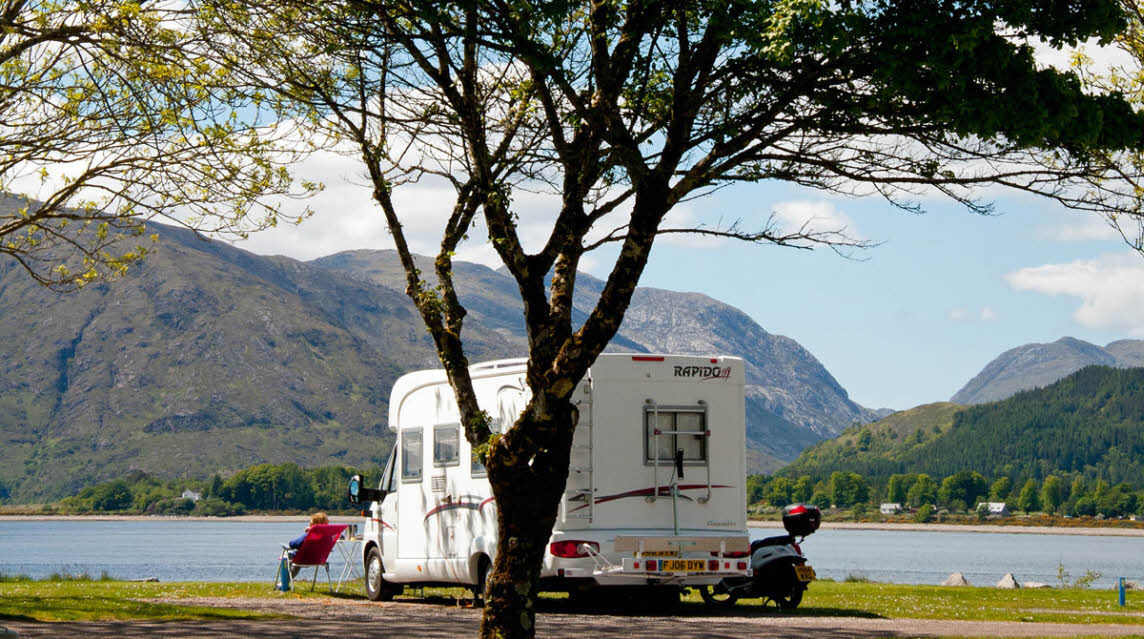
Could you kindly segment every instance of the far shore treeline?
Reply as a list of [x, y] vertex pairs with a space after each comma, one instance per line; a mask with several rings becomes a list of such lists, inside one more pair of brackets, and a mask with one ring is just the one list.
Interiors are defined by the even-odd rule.
[[99, 513], [216, 516], [240, 515], [255, 512], [286, 512], [320, 510], [335, 512], [351, 509], [346, 497], [347, 482], [352, 475], [360, 473], [376, 478], [380, 476], [380, 468], [356, 469], [346, 466], [331, 465], [305, 469], [293, 463], [280, 464], [262, 464], [241, 470], [225, 479], [216, 474], [208, 479], [159, 479], [140, 471], [133, 471], [123, 477], [84, 488], [77, 495], [64, 498], [57, 503], [40, 506], [39, 512], [46, 514], [92, 514]]
[[[1002, 477], [988, 478], [975, 471], [961, 471], [939, 479], [924, 473], [896, 474], [880, 485], [857, 473], [837, 471], [825, 478], [752, 475], [747, 477], [747, 510], [753, 514], [770, 514], [792, 503], [816, 504], [835, 518], [861, 520], [879, 516], [881, 504], [899, 504], [902, 516], [920, 522], [963, 516], [989, 518], [986, 502], [1005, 503], [1008, 512], [1099, 519], [1144, 518], [1144, 489], [1128, 483], [1113, 484], [1078, 473], [1056, 473], [1044, 479]], [[333, 512], [352, 510], [345, 493], [350, 476], [360, 473], [377, 479], [381, 468], [360, 469], [335, 465], [307, 468], [289, 464], [260, 464], [240, 471], [225, 479], [217, 474], [207, 479], [158, 479], [140, 471], [132, 471], [124, 477], [94, 485], [56, 503], [24, 508], [11, 504], [4, 510], [26, 514], [133, 514], [205, 516], [229, 516], [246, 514], [321, 510]]]
[[880, 512], [881, 504], [897, 504], [903, 512], [909, 512], [916, 521], [925, 522], [940, 514], [990, 516], [986, 503], [1005, 503], [1007, 512], [1037, 513], [1070, 517], [1087, 517], [1100, 519], [1144, 517], [1144, 489], [1125, 482], [1113, 485], [1102, 479], [1091, 479], [1080, 473], [1051, 474], [1042, 481], [1002, 476], [989, 479], [976, 471], [961, 471], [942, 478], [936, 478], [924, 473], [893, 474], [884, 484], [876, 485], [859, 473], [836, 471], [827, 478], [817, 481], [807, 474], [799, 477], [750, 475], [747, 479], [747, 497], [749, 509], [759, 512], [794, 503], [811, 503], [821, 507], [847, 510], [850, 517], [859, 518]]

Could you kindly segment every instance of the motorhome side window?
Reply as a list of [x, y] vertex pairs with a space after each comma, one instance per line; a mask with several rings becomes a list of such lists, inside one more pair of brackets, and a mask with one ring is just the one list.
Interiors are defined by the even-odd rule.
[[[475, 454], [472, 457], [470, 475], [476, 477], [481, 477], [487, 475], [487, 470]], [[501, 420], [498, 418], [491, 420], [489, 426], [491, 433], [500, 433]]]
[[420, 429], [409, 429], [401, 432], [401, 456], [402, 468], [401, 475], [402, 481], [420, 481], [422, 476], [422, 462], [423, 458], [422, 439], [422, 433]]
[[701, 409], [657, 408], [645, 408], [645, 463], [654, 464], [658, 460], [659, 464], [669, 463], [674, 459], [676, 450], [682, 450], [684, 462], [702, 462], [707, 460], [706, 413]]
[[433, 444], [434, 456], [434, 466], [447, 466], [459, 464], [459, 449], [460, 445], [459, 430], [459, 424], [447, 424], [434, 426], [434, 440]]

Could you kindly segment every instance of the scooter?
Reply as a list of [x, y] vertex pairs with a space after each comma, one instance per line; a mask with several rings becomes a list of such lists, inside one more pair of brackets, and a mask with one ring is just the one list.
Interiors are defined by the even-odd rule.
[[[772, 603], [783, 609], [794, 609], [800, 604], [804, 593], [810, 582], [816, 578], [815, 572], [802, 552], [800, 544], [806, 537], [817, 530], [821, 521], [821, 511], [814, 505], [795, 504], [785, 507], [783, 514], [783, 525], [789, 534], [756, 540], [750, 544], [752, 577], [727, 578], [712, 586], [700, 586], [700, 595], [707, 604], [717, 606], [730, 606], [740, 599], [763, 598], [764, 605]], [[801, 538], [796, 543], [795, 536]]]

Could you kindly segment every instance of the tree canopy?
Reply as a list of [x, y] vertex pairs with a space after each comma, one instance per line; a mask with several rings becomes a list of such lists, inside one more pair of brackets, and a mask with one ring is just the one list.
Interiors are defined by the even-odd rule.
[[[1094, 37], [1106, 42], [1125, 29], [1126, 18], [1114, 0], [989, 2], [808, 0], [655, 2], [377, 1], [218, 0], [207, 3], [220, 30], [217, 57], [263, 94], [271, 93], [321, 115], [316, 134], [359, 158], [406, 271], [407, 291], [430, 332], [455, 393], [468, 439], [485, 455], [501, 529], [482, 630], [483, 636], [532, 636], [539, 568], [562, 495], [576, 415], [569, 396], [596, 357], [616, 334], [657, 235], [685, 232], [797, 247], [861, 245], [840, 229], [782, 228], [771, 218], [731, 221], [724, 226], [673, 228], [664, 219], [678, 203], [733, 184], [782, 181], [831, 192], [881, 196], [910, 211], [920, 210], [920, 199], [939, 192], [980, 213], [991, 210], [980, 189], [995, 186], [1042, 195], [1070, 207], [1116, 216], [1139, 213], [1138, 172], [1131, 155], [1141, 148], [1144, 119], [1116, 92], [1089, 91], [1076, 74], [1038, 67], [1031, 42], [1039, 37], [1056, 47]], [[504, 432], [493, 432], [474, 395], [465, 351], [464, 310], [453, 282], [454, 251], [479, 227], [519, 286], [528, 333], [530, 402], [518, 421]], [[430, 275], [417, 268], [404, 228], [410, 221], [394, 195], [412, 183], [431, 180], [449, 187], [455, 196]], [[585, 254], [609, 243], [619, 248], [594, 311], [574, 321], [572, 307], [577, 271]], [[526, 237], [520, 194], [550, 195], [551, 217], [544, 239]]]
[[[159, 0], [5, 0], [0, 7], [0, 194], [0, 254], [14, 258], [40, 283], [67, 291], [95, 279], [118, 275], [144, 255], [152, 243], [144, 235], [144, 220], [157, 214], [197, 231], [241, 233], [276, 223], [280, 212], [267, 196], [292, 194], [293, 185], [285, 168], [305, 146], [287, 142], [287, 121], [252, 94], [236, 91], [224, 67], [210, 60], [203, 45], [211, 39], [196, 2], [172, 3]], [[306, 184], [297, 195], [314, 189]]]

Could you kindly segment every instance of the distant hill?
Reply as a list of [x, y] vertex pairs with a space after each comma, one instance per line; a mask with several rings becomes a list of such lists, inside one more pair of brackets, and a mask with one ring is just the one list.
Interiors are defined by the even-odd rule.
[[964, 408], [953, 404], [934, 404], [900, 412], [873, 424], [850, 429], [837, 439], [822, 442], [805, 450], [796, 461], [779, 472], [791, 476], [807, 474], [823, 479], [835, 470], [859, 473], [880, 482], [894, 473], [923, 472], [939, 478], [964, 470], [975, 470], [991, 478], [1003, 475], [1041, 478], [1055, 471], [1082, 472], [1114, 483], [1125, 481], [1144, 486], [1144, 368], [1087, 367], [1047, 387], [1021, 392], [1006, 400]]
[[1064, 337], [1050, 344], [1027, 344], [1006, 351], [991, 362], [951, 398], [950, 402], [967, 405], [979, 404], [1007, 398], [1020, 391], [1048, 385], [1086, 366], [1144, 367], [1144, 340], [1121, 340], [1102, 347], [1071, 337]]
[[[0, 467], [0, 499], [7, 492], [20, 502], [56, 497], [136, 469], [164, 477], [225, 474], [260, 462], [367, 466], [382, 461], [391, 443], [386, 424], [388, 397], [393, 379], [407, 371], [438, 366], [432, 343], [403, 292], [404, 278], [391, 251], [355, 251], [308, 262], [257, 255], [171, 227], [155, 226], [161, 237], [157, 250], [120, 282], [94, 285], [74, 294], [57, 294], [35, 285], [13, 262], [0, 260]], [[743, 356], [748, 363], [748, 459], [753, 471], [772, 471], [808, 445], [876, 415], [854, 403], [816, 359], [791, 339], [769, 334], [740, 311], [702, 295], [640, 288], [612, 349], [632, 351], [723, 352]], [[516, 286], [508, 276], [477, 264], [456, 264], [467, 309], [466, 344], [472, 361], [520, 355], [525, 352]], [[581, 319], [602, 285], [585, 275], [576, 301]]]

